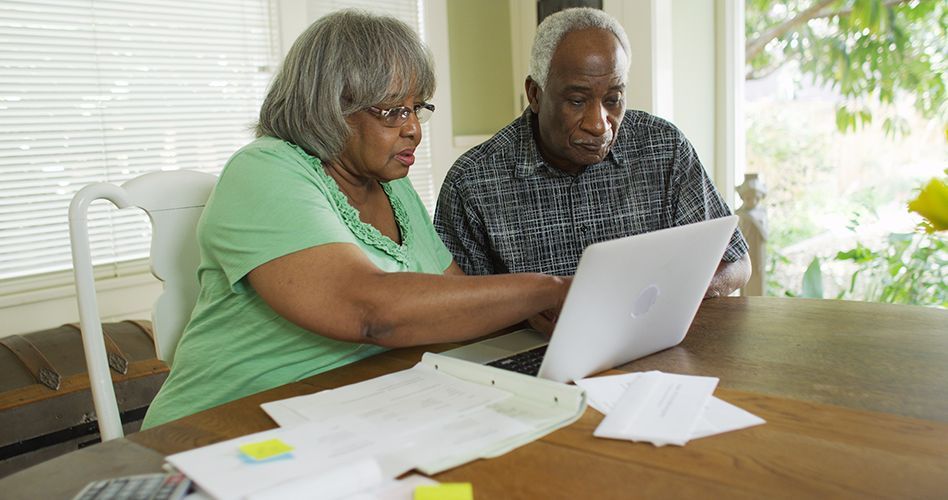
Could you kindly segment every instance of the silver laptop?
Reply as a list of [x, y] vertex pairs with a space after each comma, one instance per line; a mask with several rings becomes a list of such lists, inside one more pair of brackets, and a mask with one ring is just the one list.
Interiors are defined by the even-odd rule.
[[560, 382], [570, 382], [679, 344], [684, 338], [737, 224], [737, 216], [730, 216], [594, 244], [584, 250], [551, 340], [529, 328], [447, 351], [443, 355], [485, 364], [515, 369], [507, 364], [520, 362], [520, 357], [543, 356], [537, 376]]

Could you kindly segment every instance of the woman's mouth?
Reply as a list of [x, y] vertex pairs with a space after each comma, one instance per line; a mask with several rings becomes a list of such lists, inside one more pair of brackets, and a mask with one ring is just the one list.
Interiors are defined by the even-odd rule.
[[399, 162], [408, 167], [412, 166], [415, 161], [414, 149], [407, 149], [402, 151], [395, 155], [395, 159]]

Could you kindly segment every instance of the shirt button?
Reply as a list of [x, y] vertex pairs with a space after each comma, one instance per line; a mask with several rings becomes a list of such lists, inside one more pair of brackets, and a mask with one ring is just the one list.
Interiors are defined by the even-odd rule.
[[587, 232], [588, 228], [588, 226], [584, 225], [580, 225], [579, 227], [580, 231], [584, 233]]

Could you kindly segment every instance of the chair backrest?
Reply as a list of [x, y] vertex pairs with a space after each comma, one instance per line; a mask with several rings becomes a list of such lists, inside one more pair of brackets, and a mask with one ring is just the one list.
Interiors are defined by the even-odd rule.
[[148, 173], [117, 186], [109, 183], [97, 183], [86, 186], [74, 196], [69, 209], [69, 228], [84, 351], [102, 441], [123, 437], [123, 432], [105, 349], [96, 297], [88, 231], [88, 207], [94, 200], [107, 199], [120, 208], [138, 207], [148, 214], [152, 227], [150, 261], [152, 273], [163, 282], [163, 291], [152, 309], [152, 316], [157, 357], [170, 365], [179, 339], [188, 321], [199, 292], [197, 273], [199, 258], [195, 227], [217, 179], [214, 175], [195, 171], [179, 170]]

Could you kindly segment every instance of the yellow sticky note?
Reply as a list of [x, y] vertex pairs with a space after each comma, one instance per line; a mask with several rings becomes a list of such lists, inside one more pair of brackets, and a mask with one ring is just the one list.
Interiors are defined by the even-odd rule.
[[430, 485], [418, 486], [414, 491], [414, 500], [473, 500], [473, 489], [471, 483], [444, 483], [436, 485]]
[[269, 440], [241, 445], [239, 448], [242, 453], [251, 459], [259, 461], [264, 460], [288, 453], [293, 450], [293, 447], [278, 439], [274, 438]]

